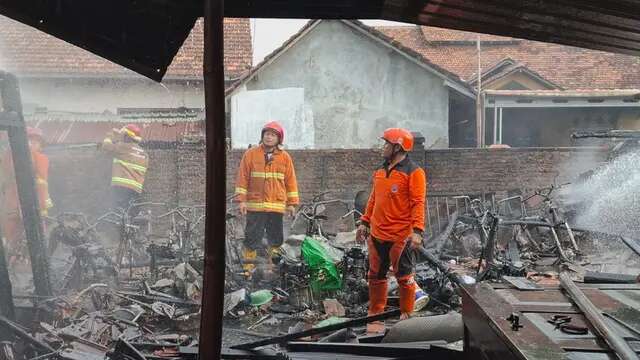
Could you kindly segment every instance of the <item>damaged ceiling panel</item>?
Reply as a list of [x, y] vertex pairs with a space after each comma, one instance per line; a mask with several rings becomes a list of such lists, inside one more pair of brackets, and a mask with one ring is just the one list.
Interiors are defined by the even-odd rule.
[[[226, 1], [224, 14], [229, 17], [278, 18], [302, 18], [383, 19], [535, 40], [636, 55], [640, 55], [640, 3], [629, 0], [614, 0], [605, 2], [592, 0], [547, 0], [525, 1], [493, 0], [341, 0], [263, 0], [259, 1]], [[194, 0], [185, 1], [151, 0], [128, 1], [120, 0], [98, 3], [75, 0], [63, 0], [46, 2], [30, 0], [0, 2], [0, 13], [35, 27], [156, 80], [160, 80], [198, 16], [202, 15], [202, 1]]]
[[636, 55], [640, 54], [640, 4], [636, 1], [620, 0], [607, 2], [586, 0], [547, 0], [525, 1], [493, 0], [432, 0], [428, 1], [418, 1], [412, 13], [405, 13], [409, 21], [426, 25], [521, 38], [533, 40]]
[[150, 0], [137, 1], [117, 0], [102, 2], [67, 0], [50, 1], [16, 0], [0, 1], [0, 13], [21, 22], [36, 28], [157, 81], [161, 80], [172, 60], [189, 34], [198, 16], [194, 6], [189, 6], [189, 1], [173, 2]]

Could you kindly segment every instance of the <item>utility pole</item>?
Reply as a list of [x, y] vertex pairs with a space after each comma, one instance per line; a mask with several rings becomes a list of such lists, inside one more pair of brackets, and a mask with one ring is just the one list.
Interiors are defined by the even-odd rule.
[[480, 37], [478, 34], [476, 43], [477, 51], [477, 85], [476, 108], [476, 125], [477, 147], [479, 148], [483, 147], [484, 143], [484, 124], [483, 120], [484, 116], [484, 109], [481, 92], [482, 90], [481, 49], [481, 44]]

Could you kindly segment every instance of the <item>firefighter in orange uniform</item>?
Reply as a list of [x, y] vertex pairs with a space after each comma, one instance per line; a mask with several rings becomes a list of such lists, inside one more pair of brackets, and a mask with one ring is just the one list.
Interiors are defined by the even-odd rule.
[[[0, 182], [0, 198], [3, 205], [2, 222], [1, 226], [6, 243], [11, 263], [15, 260], [16, 256], [24, 256], [22, 249], [24, 246], [24, 228], [20, 206], [12, 156], [9, 148], [2, 157], [2, 168], [3, 178]], [[33, 170], [35, 179], [36, 193], [38, 200], [40, 212], [42, 216], [47, 216], [49, 210], [53, 207], [53, 203], [49, 195], [48, 183], [49, 163], [49, 159], [42, 151], [44, 140], [42, 130], [37, 128], [28, 127], [26, 130], [32, 161]]]
[[283, 216], [285, 212], [292, 216], [295, 212], [295, 207], [299, 202], [299, 198], [294, 165], [290, 155], [281, 148], [284, 141], [284, 129], [277, 121], [271, 121], [262, 128], [260, 145], [248, 149], [243, 156], [238, 171], [235, 191], [241, 214], [246, 216], [246, 222], [243, 252], [244, 267], [246, 271], [253, 268], [252, 262], [257, 258], [257, 250], [261, 250], [262, 240], [266, 233], [269, 248], [264, 255], [268, 256], [274, 256], [284, 241], [283, 228]]
[[369, 286], [369, 315], [379, 314], [384, 311], [387, 301], [387, 273], [391, 265], [399, 286], [401, 319], [410, 317], [414, 308], [416, 285], [414, 280], [415, 256], [415, 247], [422, 245], [425, 220], [426, 175], [424, 170], [409, 158], [408, 153], [412, 150], [414, 141], [413, 136], [408, 130], [397, 128], [389, 128], [383, 134], [384, 146], [383, 150], [384, 164], [373, 173], [373, 185], [365, 213], [361, 218], [362, 224], [358, 227], [357, 240], [368, 242], [369, 264], [368, 282]]
[[[145, 177], [148, 165], [148, 157], [145, 151], [139, 144], [142, 140], [140, 127], [134, 124], [129, 124], [119, 129], [113, 129], [108, 133], [103, 141], [100, 145], [103, 150], [113, 155], [112, 173], [111, 184], [114, 207], [126, 209], [131, 201], [141, 194], [144, 188]], [[130, 214], [132, 217], [136, 214]]]

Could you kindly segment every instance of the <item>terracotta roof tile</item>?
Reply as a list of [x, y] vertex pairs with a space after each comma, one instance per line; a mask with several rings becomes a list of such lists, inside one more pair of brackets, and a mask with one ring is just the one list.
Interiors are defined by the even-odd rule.
[[[121, 77], [137, 77], [141, 76], [121, 66], [110, 62], [82, 49], [28, 26], [0, 15], [0, 68], [20, 75], [37, 76]], [[224, 22], [225, 40], [224, 59], [226, 76], [236, 78], [252, 66], [252, 45], [249, 19], [226, 18]], [[199, 18], [192, 31], [175, 57], [166, 74], [166, 78], [202, 79], [203, 47], [203, 21]]]
[[420, 26], [420, 31], [426, 41], [431, 42], [471, 42], [475, 43], [479, 36], [481, 41], [486, 42], [504, 42], [519, 41], [518, 39], [507, 37], [486, 34], [482, 34], [464, 31], [454, 30], [443, 28]]
[[[481, 63], [483, 69], [488, 70], [508, 57], [525, 66], [545, 79], [565, 89], [593, 88], [606, 89], [615, 89], [636, 88], [640, 86], [640, 58], [636, 57], [547, 43], [498, 37], [490, 35], [481, 35], [482, 46]], [[420, 53], [429, 60], [467, 80], [472, 79], [477, 70], [477, 58], [475, 40], [476, 34], [430, 27], [411, 26], [393, 30], [389, 27], [378, 28], [384, 33]], [[423, 39], [418, 39], [411, 28], [420, 30]]]
[[141, 135], [144, 141], [174, 142], [180, 140], [185, 136], [202, 135], [204, 131], [204, 113], [200, 112], [194, 113], [163, 113], [129, 114], [125, 115], [78, 113], [51, 112], [49, 113], [25, 114], [25, 120], [28, 125], [42, 129], [46, 141], [48, 145], [67, 144], [96, 143], [101, 141], [110, 129], [119, 128], [128, 123], [138, 124], [142, 130]]

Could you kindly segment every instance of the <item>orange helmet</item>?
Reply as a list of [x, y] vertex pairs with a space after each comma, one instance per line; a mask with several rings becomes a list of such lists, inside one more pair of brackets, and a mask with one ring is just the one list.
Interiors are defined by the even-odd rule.
[[396, 144], [400, 145], [403, 150], [407, 152], [411, 151], [413, 147], [414, 143], [414, 138], [411, 132], [405, 129], [399, 128], [390, 128], [385, 130], [383, 134], [382, 139], [392, 144]]
[[138, 126], [134, 124], [128, 124], [124, 127], [124, 131], [129, 137], [138, 142], [142, 141], [141, 134], [141, 128]]
[[264, 135], [264, 132], [268, 130], [272, 130], [276, 132], [278, 135], [280, 144], [284, 143], [284, 136], [285, 134], [284, 129], [281, 124], [277, 121], [271, 121], [264, 125], [264, 126], [261, 133], [261, 140]]

